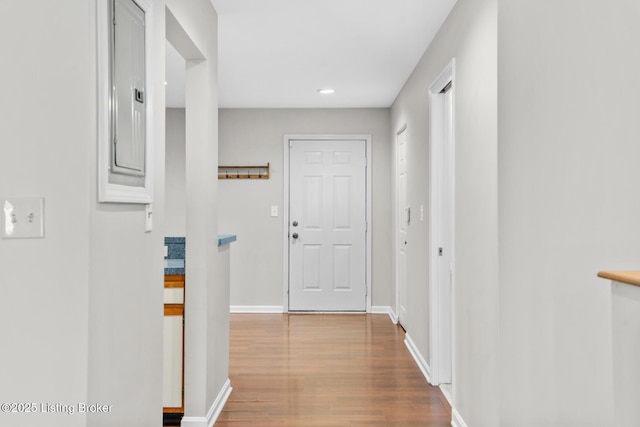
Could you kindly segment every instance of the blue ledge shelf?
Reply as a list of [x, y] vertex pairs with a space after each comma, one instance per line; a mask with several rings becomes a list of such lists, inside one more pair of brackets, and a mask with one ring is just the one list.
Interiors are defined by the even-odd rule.
[[237, 236], [235, 235], [229, 235], [219, 234], [218, 237], [218, 247], [223, 246], [231, 243], [237, 240]]

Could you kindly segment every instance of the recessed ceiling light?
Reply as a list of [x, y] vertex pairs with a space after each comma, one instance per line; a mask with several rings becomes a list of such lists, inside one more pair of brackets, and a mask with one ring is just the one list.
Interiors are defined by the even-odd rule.
[[317, 92], [324, 95], [328, 94], [332, 94], [336, 92], [335, 91], [334, 89], [327, 88], [325, 89], [321, 89], [317, 90]]

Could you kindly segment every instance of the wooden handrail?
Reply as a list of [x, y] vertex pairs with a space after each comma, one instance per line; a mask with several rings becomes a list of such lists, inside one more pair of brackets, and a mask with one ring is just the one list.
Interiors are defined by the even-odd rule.
[[598, 278], [599, 277], [627, 284], [636, 286], [640, 286], [640, 271], [603, 271], [598, 274]]

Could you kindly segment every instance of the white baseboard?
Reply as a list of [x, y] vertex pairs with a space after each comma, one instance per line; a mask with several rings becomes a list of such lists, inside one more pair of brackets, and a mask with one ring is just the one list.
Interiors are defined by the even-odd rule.
[[372, 308], [371, 312], [374, 314], [385, 314], [389, 315], [390, 318], [394, 325], [398, 323], [398, 319], [392, 308], [389, 306], [372, 306]]
[[[284, 313], [284, 306], [253, 305], [230, 305], [230, 313], [258, 313], [267, 314]], [[397, 325], [398, 319], [392, 308], [389, 306], [372, 306], [372, 314], [387, 314], [393, 323]], [[314, 312], [311, 314], [318, 314], [321, 312]], [[335, 312], [327, 312], [331, 314]]]
[[415, 344], [408, 333], [406, 333], [404, 342], [416, 363], [428, 382], [431, 384], [430, 373], [430, 368], [428, 364], [417, 348]]
[[453, 408], [452, 409], [452, 420], [451, 425], [454, 427], [467, 427], [467, 425], [462, 418], [458, 411]]
[[213, 427], [232, 391], [230, 380], [226, 381], [205, 417], [183, 417], [181, 421], [181, 427]]
[[265, 314], [272, 313], [283, 313], [284, 311], [283, 306], [274, 306], [258, 305], [254, 306], [244, 305], [230, 305], [230, 313], [261, 313]]
[[440, 384], [439, 387], [442, 393], [447, 401], [452, 408], [453, 406], [453, 402], [452, 389], [451, 384]]

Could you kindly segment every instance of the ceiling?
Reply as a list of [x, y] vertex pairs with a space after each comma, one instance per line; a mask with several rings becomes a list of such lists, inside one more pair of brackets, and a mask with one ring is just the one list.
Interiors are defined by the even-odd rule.
[[[389, 107], [392, 103], [453, 6], [456, 0], [211, 0], [218, 14], [219, 24], [219, 104], [221, 108], [316, 108]], [[176, 51], [167, 42], [167, 107], [184, 107], [184, 62]], [[336, 93], [322, 96], [316, 91], [323, 88], [334, 88]]]

